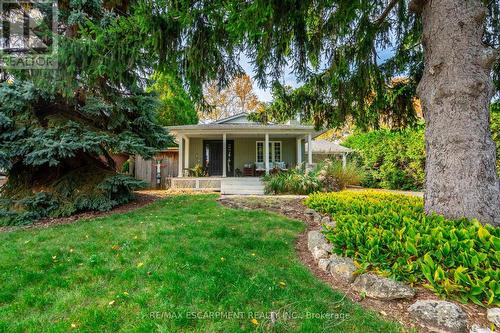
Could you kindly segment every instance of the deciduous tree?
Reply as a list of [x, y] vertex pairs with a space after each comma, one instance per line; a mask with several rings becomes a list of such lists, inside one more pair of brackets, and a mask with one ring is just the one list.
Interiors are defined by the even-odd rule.
[[155, 73], [152, 78], [154, 82], [148, 90], [156, 93], [160, 100], [160, 105], [157, 111], [159, 121], [162, 125], [167, 126], [194, 124], [198, 124], [198, 116], [193, 102], [182, 86], [178, 79], [172, 75], [167, 73]]
[[229, 87], [230, 92], [234, 95], [235, 99], [235, 106], [240, 112], [244, 112], [248, 113], [254, 111], [259, 107], [260, 103], [257, 96], [254, 91], [253, 86], [252, 80], [248, 74], [244, 74], [233, 79]]
[[249, 113], [257, 110], [262, 105], [254, 91], [252, 79], [246, 74], [236, 76], [232, 79], [227, 87], [222, 89], [218, 86], [217, 82], [212, 82], [205, 86], [203, 97], [205, 103], [210, 106], [206, 109], [200, 109], [200, 117], [206, 121], [215, 121], [239, 113], [244, 112]]

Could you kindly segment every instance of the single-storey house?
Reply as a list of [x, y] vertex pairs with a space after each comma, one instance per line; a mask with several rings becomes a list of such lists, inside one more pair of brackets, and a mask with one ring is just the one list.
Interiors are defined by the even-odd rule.
[[[313, 126], [302, 125], [295, 120], [285, 124], [264, 124], [251, 121], [245, 112], [207, 124], [173, 126], [167, 128], [176, 139], [178, 147], [171, 147], [160, 153], [151, 161], [143, 160], [140, 156], [135, 159], [135, 176], [146, 181], [154, 187], [163, 187], [215, 190], [230, 194], [256, 194], [264, 192], [259, 177], [270, 172], [294, 168], [299, 165], [310, 167], [321, 160], [334, 156], [345, 156], [351, 150], [328, 141], [316, 144], [314, 140], [321, 132], [316, 131]], [[311, 143], [313, 150], [307, 149]]]
[[248, 119], [246, 113], [242, 113], [208, 124], [173, 126], [168, 128], [171, 134], [176, 137], [179, 149], [178, 177], [188, 177], [192, 175], [195, 168], [204, 169], [206, 176], [215, 177], [260, 176], [274, 169], [284, 169], [293, 168], [303, 163], [313, 164], [312, 152], [305, 154], [305, 143], [311, 143], [314, 137], [320, 134], [312, 126], [302, 125], [297, 122], [292, 121], [286, 124], [263, 124], [254, 122]]

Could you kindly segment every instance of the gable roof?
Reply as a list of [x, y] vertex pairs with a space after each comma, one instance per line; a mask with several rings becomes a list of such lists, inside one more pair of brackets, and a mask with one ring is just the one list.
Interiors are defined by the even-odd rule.
[[[301, 125], [273, 124], [264, 124], [252, 122], [246, 123], [224, 123], [220, 124], [216, 123], [205, 124], [172, 126], [167, 127], [168, 129], [173, 131], [192, 130], [206, 130], [210, 131], [233, 130], [237, 131], [242, 130], [247, 130], [251, 131], [260, 130], [296, 130], [314, 133], [316, 132], [313, 126]], [[317, 135], [319, 135], [319, 131]]]
[[[333, 154], [348, 153], [353, 151], [352, 149], [348, 148], [336, 143], [326, 140], [314, 140], [311, 145], [313, 154]], [[305, 151], [308, 152], [308, 145], [306, 141], [305, 147]]]
[[240, 112], [240, 113], [212, 122], [214, 123], [211, 124], [235, 123], [255, 123], [255, 122], [248, 119], [248, 113], [244, 112]]

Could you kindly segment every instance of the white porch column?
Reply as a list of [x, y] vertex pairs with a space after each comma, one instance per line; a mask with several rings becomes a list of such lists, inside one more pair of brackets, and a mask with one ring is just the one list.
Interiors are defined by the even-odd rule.
[[189, 153], [190, 141], [188, 137], [186, 135], [184, 138], [185, 143], [184, 150], [185, 151], [184, 168], [189, 168]]
[[264, 157], [266, 174], [269, 174], [270, 165], [269, 160], [269, 134], [267, 133], [265, 134], [264, 153]]
[[226, 177], [227, 175], [227, 137], [226, 133], [223, 133], [223, 164], [222, 177]]
[[296, 145], [297, 159], [296, 157], [297, 166], [300, 166], [302, 162], [302, 140], [301, 138], [297, 138], [296, 141]]
[[311, 165], [312, 165], [312, 135], [310, 134], [308, 134], [308, 164]]
[[345, 171], [347, 164], [347, 153], [343, 153], [342, 156], [342, 166]]
[[183, 177], [183, 173], [184, 157], [184, 153], [183, 136], [179, 134], [178, 139], [179, 152], [178, 157], [178, 177]]

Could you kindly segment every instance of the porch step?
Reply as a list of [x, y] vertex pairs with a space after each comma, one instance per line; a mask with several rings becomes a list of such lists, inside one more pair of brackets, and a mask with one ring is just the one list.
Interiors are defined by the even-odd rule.
[[255, 177], [255, 178], [232, 177], [230, 178], [223, 178], [221, 181], [221, 194], [246, 195], [264, 195], [264, 186], [260, 179]]

